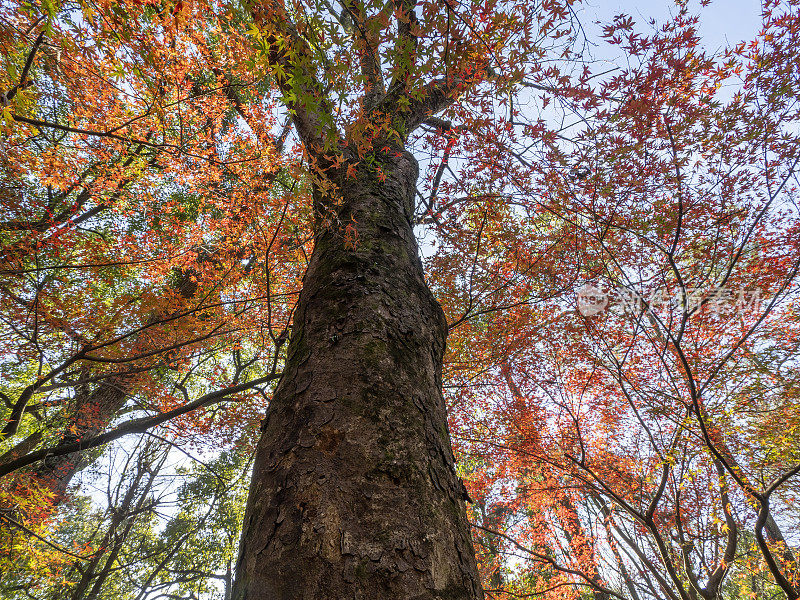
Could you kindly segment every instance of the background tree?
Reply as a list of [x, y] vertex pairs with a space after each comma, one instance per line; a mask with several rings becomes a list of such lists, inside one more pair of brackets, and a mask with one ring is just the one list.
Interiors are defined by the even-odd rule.
[[[543, 150], [549, 161], [513, 149], [526, 143], [523, 135], [504, 143], [512, 150], [502, 155], [511, 163], [546, 167], [539, 178], [514, 174], [514, 164], [499, 163], [498, 173], [507, 170], [505, 193], [522, 207], [519, 215], [543, 222], [519, 243], [509, 243], [491, 222], [495, 207], [478, 212], [474, 224], [451, 236], [464, 261], [475, 256], [476, 272], [505, 272], [524, 290], [526, 248], [545, 248], [555, 234], [574, 251], [575, 274], [601, 289], [610, 305], [599, 313], [560, 310], [575, 300], [562, 296], [561, 306], [540, 308], [518, 295], [519, 307], [488, 319], [473, 318], [485, 340], [477, 349], [463, 344], [457, 360], [470, 382], [453, 398], [466, 451], [494, 456], [474, 495], [488, 485], [497, 503], [513, 508], [499, 532], [506, 535], [506, 550], [523, 554], [533, 573], [558, 575], [564, 584], [628, 598], [723, 598], [735, 588], [749, 594], [797, 596], [796, 534], [783, 531], [793, 519], [798, 457], [785, 446], [776, 453], [764, 434], [764, 417], [792, 438], [794, 400], [782, 371], [794, 363], [797, 257], [796, 246], [797, 87], [781, 78], [797, 70], [787, 44], [797, 33], [797, 5], [767, 5], [761, 39], [714, 56], [703, 51], [696, 33], [697, 20], [685, 10], [651, 34], [643, 34], [623, 15], [605, 30], [610, 42], [624, 46], [631, 65], [602, 80], [587, 68], [566, 100], [580, 119], [572, 140], [557, 139]], [[470, 279], [450, 313], [454, 323], [499, 307], [474, 282], [495, 279]], [[539, 576], [506, 587], [507, 593], [547, 593], [553, 581]], [[460, 262], [443, 253], [440, 271], [450, 287], [448, 266]], [[480, 396], [483, 410], [473, 409]]]
[[[231, 445], [260, 418], [259, 395], [222, 414], [212, 404], [274, 380], [281, 343], [301, 267], [303, 242], [291, 224], [305, 217], [288, 203], [301, 183], [272, 168], [273, 160], [262, 151], [264, 141], [277, 150], [284, 144], [280, 132], [271, 138], [260, 124], [252, 138], [241, 134], [236, 119], [257, 120], [258, 112], [242, 105], [242, 93], [230, 85], [235, 73], [215, 75], [216, 66], [199, 57], [188, 63], [169, 24], [163, 29], [165, 46], [150, 44], [144, 62], [111, 65], [126, 44], [119, 38], [127, 13], [119, 6], [110, 15], [79, 18], [68, 5], [47, 8], [5, 6], [3, 17], [5, 95], [2, 214], [2, 379], [0, 383], [4, 413], [2, 473], [30, 465], [29, 469], [3, 478], [2, 527], [10, 537], [20, 537], [19, 525], [45, 535], [50, 528], [49, 507], [62, 501], [73, 477], [97, 455], [95, 450], [77, 452], [171, 419], [169, 427], [196, 441], [215, 427], [215, 443]], [[123, 135], [79, 131], [96, 125], [100, 114], [109, 130], [120, 124]], [[215, 47], [220, 31], [204, 29], [205, 41]], [[140, 16], [145, 24], [162, 18], [149, 8]], [[213, 407], [188, 419], [181, 414], [208, 405]], [[253, 209], [267, 205], [276, 209], [265, 214]], [[236, 52], [236, 40], [230, 37], [226, 49]]]

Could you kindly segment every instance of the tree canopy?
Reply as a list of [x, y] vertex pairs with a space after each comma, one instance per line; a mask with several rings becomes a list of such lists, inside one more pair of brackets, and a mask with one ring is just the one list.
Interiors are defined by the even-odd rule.
[[[486, 598], [673, 600], [800, 597], [800, 400], [800, 362], [798, 164], [800, 160], [800, 1], [765, 0], [756, 37], [711, 49], [698, 34], [707, 2], [676, 1], [665, 20], [617, 15], [594, 38], [577, 1], [476, 0], [48, 1], [7, 2], [0, 7], [2, 121], [0, 167], [0, 592], [7, 598], [231, 598], [254, 451], [285, 368], [300, 382], [298, 298], [312, 288], [320, 244], [354, 257], [389, 251], [391, 232], [350, 196], [371, 181], [378, 195], [397, 186], [396, 160], [407, 150], [420, 168], [404, 214], [420, 248], [425, 281], [444, 312], [447, 340], [441, 373], [431, 366], [443, 391], [452, 446]], [[332, 317], [325, 342], [335, 348], [348, 333]], [[400, 324], [398, 344], [420, 345]]]

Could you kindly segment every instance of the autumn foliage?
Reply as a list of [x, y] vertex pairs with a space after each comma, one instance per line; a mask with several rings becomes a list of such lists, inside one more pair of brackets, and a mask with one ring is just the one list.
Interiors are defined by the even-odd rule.
[[[52, 542], [69, 513], [84, 505], [74, 485], [84, 469], [116, 452], [143, 453], [112, 494], [134, 516], [160, 481], [148, 464], [161, 452], [209, 452], [236, 482], [247, 467], [259, 423], [282, 367], [292, 314], [316, 234], [334, 230], [347, 250], [365, 243], [356, 219], [342, 220], [318, 200], [332, 171], [354, 179], [361, 168], [382, 168], [370, 150], [376, 140], [404, 139], [422, 164], [415, 218], [428, 282], [447, 317], [449, 328], [443, 380], [459, 474], [464, 479], [481, 575], [487, 598], [698, 599], [800, 597], [797, 494], [800, 478], [798, 378], [800, 234], [797, 169], [800, 158], [800, 5], [794, 0], [764, 2], [757, 39], [711, 51], [697, 33], [703, 10], [679, 1], [666, 22], [650, 24], [619, 14], [597, 40], [615, 61], [590, 61], [574, 2], [294, 2], [280, 3], [131, 2], [6, 3], [0, 10], [2, 121], [0, 166], [0, 572], [8, 565], [12, 585], [69, 586], [77, 599], [111, 584], [113, 536], [122, 551], [142, 522], [106, 517], [108, 535], [75, 531], [73, 545]], [[189, 526], [227, 528], [226, 558], [234, 555], [241, 510], [223, 488], [190, 471], [198, 482], [181, 487]], [[449, 100], [411, 131], [398, 131], [395, 116], [433, 98], [438, 85]], [[320, 89], [334, 99], [332, 122], [308, 120]], [[200, 516], [202, 493], [218, 500], [222, 517]], [[287, 50], [289, 35], [301, 40], [307, 63]], [[294, 32], [275, 27], [275, 9], [293, 19]], [[176, 519], [164, 539], [187, 545]], [[141, 436], [134, 451], [117, 440], [130, 432]], [[384, 63], [405, 67], [381, 76]]]

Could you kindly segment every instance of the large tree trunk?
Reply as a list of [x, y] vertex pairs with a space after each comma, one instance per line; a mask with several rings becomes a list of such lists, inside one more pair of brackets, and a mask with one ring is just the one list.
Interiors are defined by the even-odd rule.
[[456, 476], [441, 388], [441, 369], [447, 326], [441, 309], [426, 285], [411, 224], [418, 165], [411, 155], [402, 151], [380, 165], [387, 180], [380, 182], [374, 169], [362, 163], [357, 177], [341, 184], [340, 223], [357, 222], [358, 239], [354, 246], [337, 225], [327, 227], [318, 235], [295, 315], [285, 371], [265, 418], [254, 467], [233, 594], [234, 600], [333, 599], [483, 599], [465, 511], [463, 485]]

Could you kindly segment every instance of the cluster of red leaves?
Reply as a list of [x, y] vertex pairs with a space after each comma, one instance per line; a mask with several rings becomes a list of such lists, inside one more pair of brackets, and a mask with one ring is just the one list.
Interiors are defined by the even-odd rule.
[[[469, 121], [448, 153], [462, 158], [460, 177], [437, 185], [437, 251], [428, 261], [432, 281], [451, 323], [445, 381], [451, 408], [451, 431], [474, 504], [475, 534], [487, 586], [498, 599], [528, 592], [554, 598], [608, 593], [677, 598], [700, 589], [712, 595], [755, 576], [761, 586], [798, 590], [798, 569], [782, 541], [766, 528], [764, 547], [756, 545], [757, 516], [769, 495], [776, 520], [791, 523], [797, 490], [796, 401], [798, 230], [796, 167], [800, 158], [798, 65], [792, 48], [800, 29], [797, 3], [770, 3], [758, 39], [712, 55], [702, 49], [696, 19], [684, 9], [657, 31], [645, 36], [630, 17], [620, 16], [605, 28], [607, 41], [623, 50], [629, 66], [604, 74], [582, 65], [571, 77], [568, 62], [527, 76], [575, 122], [554, 135], [547, 126], [553, 114], [535, 118], [524, 91], [505, 104], [506, 117], [490, 114], [485, 103], [454, 110], [454, 117]], [[576, 311], [575, 292], [588, 281], [611, 295], [609, 309], [595, 316]]]
[[[279, 365], [277, 340], [288, 325], [309, 249], [309, 204], [299, 168], [299, 151], [287, 144], [274, 110], [277, 94], [251, 59], [251, 41], [232, 9], [210, 13], [197, 3], [127, 2], [84, 5], [82, 12], [55, 4], [48, 13], [26, 3], [11, 3], [1, 8], [2, 91], [13, 90], [27, 62], [27, 81], [3, 110], [0, 198], [0, 388], [3, 402], [3, 462], [65, 443], [84, 442], [135, 417], [176, 410], [205, 394], [263, 376]], [[267, 398], [260, 392], [245, 390], [231, 397], [226, 409], [204, 408], [174, 419], [159, 432], [175, 442], [219, 449], [236, 444], [250, 445]], [[2, 477], [0, 510], [36, 535], [47, 535], [53, 502], [64, 501], [64, 488], [86, 461], [75, 453], [49, 467], [36, 462], [22, 478]], [[73, 559], [28, 536], [42, 553], [41, 574]], [[16, 560], [24, 532], [4, 522], [0, 530], [15, 540], [1, 549], [5, 559]]]

